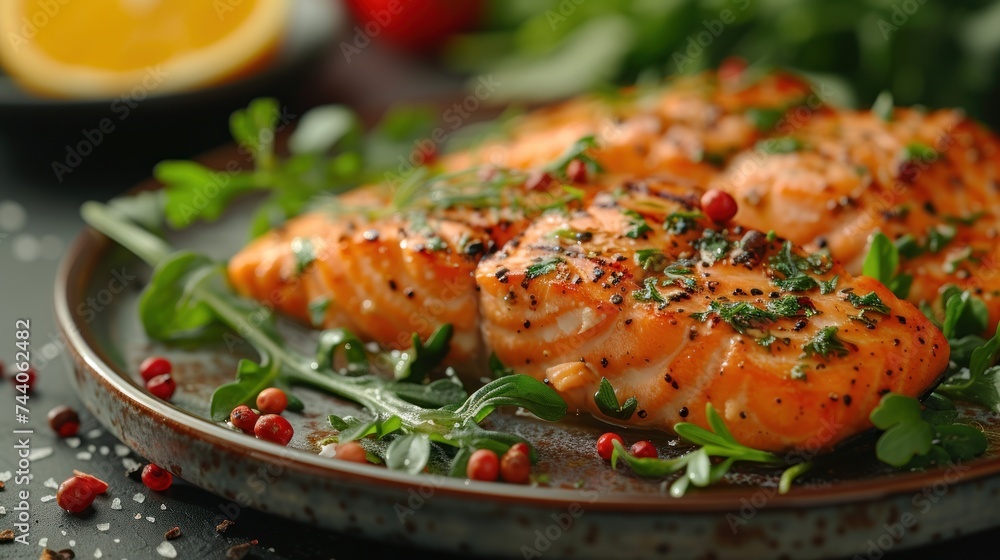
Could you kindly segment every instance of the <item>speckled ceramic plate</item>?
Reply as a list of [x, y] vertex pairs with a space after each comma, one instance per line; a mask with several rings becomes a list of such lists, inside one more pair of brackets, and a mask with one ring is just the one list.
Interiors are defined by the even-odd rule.
[[[787, 495], [777, 495], [775, 471], [738, 471], [720, 485], [675, 499], [666, 495], [663, 481], [638, 478], [624, 471], [616, 473], [594, 453], [594, 442], [602, 426], [580, 417], [553, 425], [510, 411], [499, 411], [490, 421], [494, 428], [518, 433], [537, 444], [541, 458], [535, 469], [539, 482], [524, 486], [412, 475], [318, 457], [316, 442], [329, 434], [327, 415], [360, 413], [356, 405], [305, 389], [296, 390], [307, 406], [304, 414], [289, 414], [297, 432], [288, 448], [251, 438], [205, 418], [212, 389], [233, 377], [238, 356], [224, 347], [190, 350], [163, 347], [146, 339], [137, 317], [137, 298], [150, 269], [94, 230], [83, 231], [62, 265], [55, 290], [57, 316], [73, 362], [73, 380], [89, 410], [127, 445], [186, 480], [220, 496], [220, 514], [237, 519], [243, 508], [257, 508], [340, 532], [419, 547], [497, 556], [607, 558], [664, 556], [726, 558], [859, 556], [878, 559], [887, 550], [918, 545], [1000, 525], [994, 507], [1000, 497], [1000, 454], [995, 436], [988, 456], [951, 469], [917, 473], [892, 473], [876, 464], [869, 444], [860, 443], [812, 472]], [[238, 207], [221, 221], [171, 238], [178, 247], [195, 247], [222, 260], [238, 250], [247, 230]], [[168, 355], [174, 361], [178, 390], [170, 404], [146, 393], [137, 372], [139, 361], [152, 353]], [[675, 440], [661, 435], [643, 434], [655, 440], [663, 456], [682, 453]], [[306, 342], [312, 333], [292, 324], [284, 325], [290, 335]], [[986, 414], [980, 418], [989, 433], [996, 434], [1000, 419]], [[206, 159], [216, 163], [230, 161], [235, 153], [223, 150]]]

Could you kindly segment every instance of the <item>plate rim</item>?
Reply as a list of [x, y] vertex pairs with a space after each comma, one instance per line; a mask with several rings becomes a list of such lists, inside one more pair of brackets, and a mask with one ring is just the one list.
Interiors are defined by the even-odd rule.
[[[209, 420], [147, 394], [127, 375], [106, 360], [89, 325], [71, 312], [80, 305], [89, 285], [90, 272], [105, 259], [115, 243], [89, 226], [84, 226], [60, 261], [54, 285], [55, 315], [58, 330], [78, 363], [84, 363], [102, 385], [143, 414], [154, 416], [164, 428], [189, 435], [194, 434], [213, 446], [223, 446], [228, 451], [280, 463], [285, 467], [342, 483], [359, 483], [384, 489], [389, 486], [403, 493], [430, 483], [429, 475], [413, 475], [381, 468], [328, 459], [305, 451], [245, 437]], [[939, 467], [932, 470], [884, 475], [867, 479], [835, 483], [828, 487], [799, 488], [787, 494], [773, 494], [766, 503], [769, 509], [805, 509], [871, 502], [899, 495], [916, 493], [937, 482], [953, 467]], [[677, 499], [662, 493], [618, 493], [598, 492], [598, 498], [587, 506], [593, 510], [626, 514], [659, 513], [732, 513], [765, 487], [738, 486], [690, 493]], [[494, 501], [550, 508], [564, 508], [580, 501], [580, 490], [475, 482], [440, 475], [434, 483], [435, 491], [457, 499]], [[966, 462], [958, 485], [970, 484], [992, 475], [1000, 475], [1000, 456]], [[227, 144], [207, 152], [196, 160], [206, 165], [231, 158], [237, 147], [233, 144]], [[129, 195], [159, 189], [163, 185], [149, 177], [123, 194]]]

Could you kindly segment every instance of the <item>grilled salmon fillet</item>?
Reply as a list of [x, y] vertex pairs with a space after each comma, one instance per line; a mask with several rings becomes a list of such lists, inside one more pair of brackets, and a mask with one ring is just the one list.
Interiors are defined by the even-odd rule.
[[776, 71], [752, 78], [745, 75], [729, 77], [712, 72], [674, 78], [656, 88], [628, 88], [616, 94], [585, 96], [535, 111], [515, 121], [500, 138], [473, 149], [445, 158], [445, 168], [458, 169], [485, 164], [525, 169], [541, 166], [557, 157], [564, 149], [581, 137], [593, 136], [601, 146], [594, 155], [608, 172], [642, 176], [654, 174], [686, 179], [702, 186], [718, 172], [717, 166], [733, 154], [750, 147], [763, 136], [779, 131], [823, 106], [824, 96], [804, 80], [791, 74]]
[[768, 153], [767, 146], [739, 155], [711, 185], [729, 191], [740, 203], [736, 221], [750, 227], [769, 229], [810, 248], [825, 247], [853, 273], [859, 273], [872, 233], [883, 232], [904, 249], [900, 272], [914, 277], [908, 300], [934, 302], [941, 287], [950, 284], [974, 291], [987, 302], [993, 326], [1000, 318], [997, 236], [1000, 201], [1000, 142], [997, 137], [955, 110], [924, 112], [911, 109], [895, 109], [890, 121], [869, 111], [827, 111], [815, 116], [785, 139], [775, 141], [784, 153]]
[[[899, 300], [880, 283], [866, 277], [854, 277], [823, 254], [807, 254], [787, 242], [751, 229], [722, 230], [702, 218], [688, 188], [634, 183], [625, 195], [602, 194], [584, 211], [542, 217], [499, 252], [484, 259], [476, 270], [484, 340], [503, 363], [553, 386], [573, 409], [613, 422], [666, 430], [682, 420], [706, 426], [705, 404], [710, 401], [722, 413], [737, 440], [754, 448], [776, 451], [808, 447], [826, 449], [870, 427], [868, 415], [887, 391], [913, 396], [922, 394], [948, 365], [949, 348], [941, 333], [910, 303]], [[594, 398], [602, 378], [608, 378], [621, 402], [635, 395], [639, 409], [626, 420], [604, 412]]]
[[[228, 278], [239, 293], [262, 301], [277, 310], [316, 327], [346, 327], [362, 338], [396, 349], [410, 348], [412, 332], [426, 339], [439, 326], [450, 323], [454, 329], [450, 358], [458, 367], [481, 357], [477, 299], [474, 272], [479, 259], [521, 233], [533, 219], [551, 207], [578, 208], [596, 191], [595, 187], [577, 188], [514, 171], [490, 168], [456, 175], [449, 180], [430, 179], [418, 185], [398, 185], [397, 190], [415, 189], [404, 208], [393, 208], [403, 203], [383, 186], [364, 187], [338, 197], [332, 205], [296, 218], [252, 242], [228, 262]], [[436, 204], [446, 197], [462, 200], [462, 205]]]

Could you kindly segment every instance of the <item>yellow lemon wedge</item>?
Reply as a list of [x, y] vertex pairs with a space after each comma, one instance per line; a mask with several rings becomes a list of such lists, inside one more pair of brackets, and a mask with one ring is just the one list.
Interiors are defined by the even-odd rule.
[[0, 65], [25, 88], [42, 95], [79, 98], [98, 98], [130, 93], [140, 87], [146, 95], [189, 90], [226, 81], [250, 73], [265, 63], [276, 50], [288, 22], [290, 0], [3, 0], [0, 4]]

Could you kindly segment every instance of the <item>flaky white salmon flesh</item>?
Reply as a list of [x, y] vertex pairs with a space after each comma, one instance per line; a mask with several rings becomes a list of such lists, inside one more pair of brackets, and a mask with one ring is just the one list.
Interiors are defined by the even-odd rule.
[[[762, 450], [827, 449], [871, 427], [868, 415], [887, 391], [916, 397], [930, 390], [948, 364], [949, 348], [942, 334], [914, 305], [950, 283], [972, 288], [987, 300], [995, 324], [1000, 308], [994, 293], [997, 276], [976, 272], [993, 265], [999, 145], [992, 134], [952, 111], [929, 113], [897, 109], [889, 115], [830, 109], [806, 82], [775, 72], [758, 78], [705, 75], [677, 80], [656, 91], [626, 91], [618, 99], [583, 97], [524, 117], [502, 138], [451, 156], [399, 185], [364, 186], [255, 240], [229, 262], [229, 276], [236, 289], [316, 327], [347, 327], [363, 338], [393, 348], [408, 347], [412, 332], [425, 338], [446, 322], [455, 328], [448, 364], [477, 375], [490, 352], [508, 367], [549, 383], [573, 409], [614, 423], [666, 430], [682, 420], [706, 426], [705, 405], [712, 402], [739, 442]], [[915, 277], [909, 301], [901, 300], [875, 279], [857, 276], [869, 238], [878, 231], [915, 246], [900, 268]], [[704, 216], [698, 201], [708, 187], [730, 191], [740, 205], [735, 221], [718, 225]], [[628, 418], [599, 406], [595, 396], [603, 378], [610, 382], [620, 402], [634, 396], [639, 404]]]

